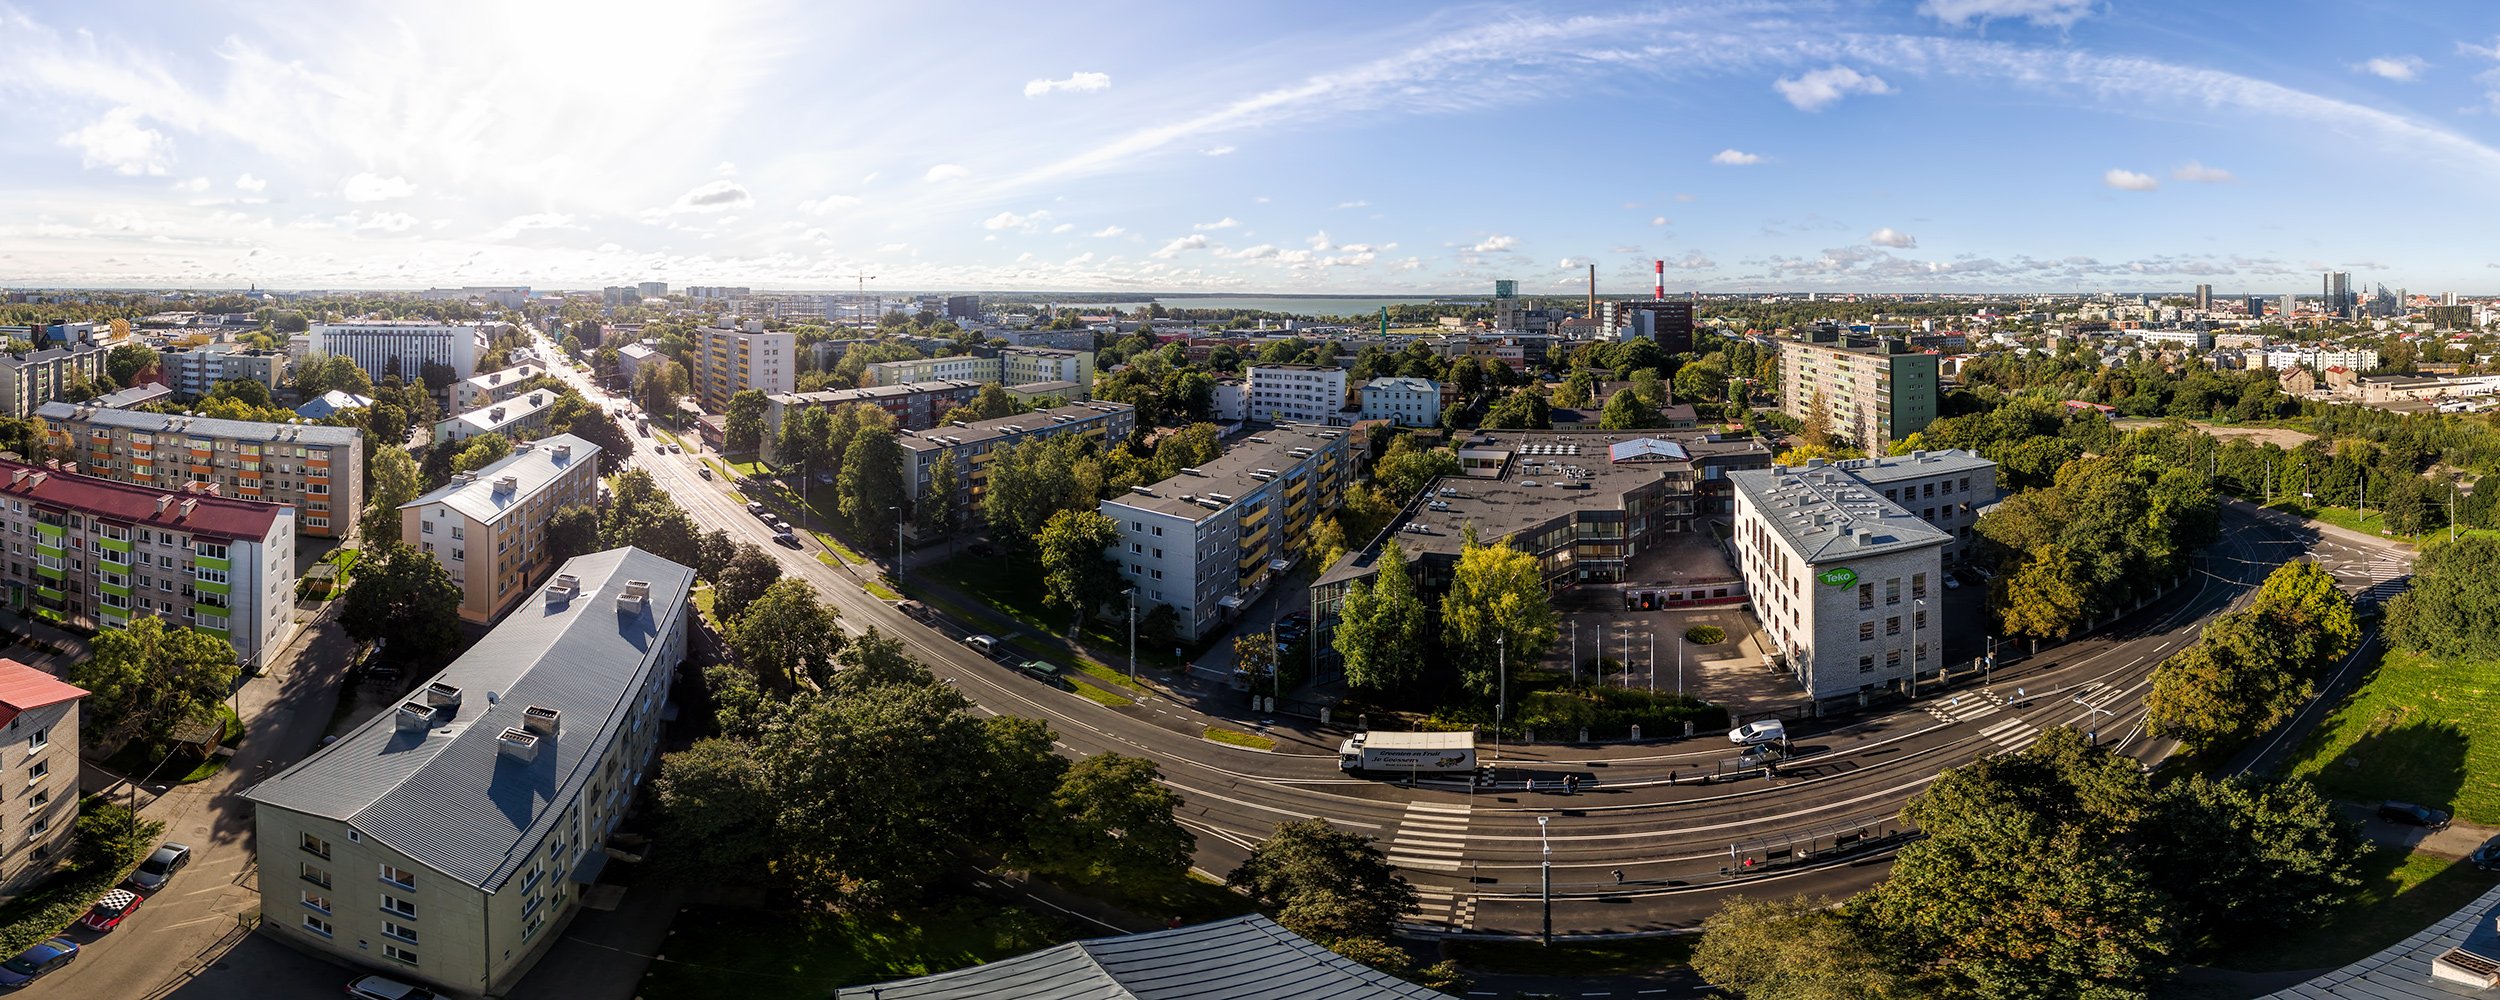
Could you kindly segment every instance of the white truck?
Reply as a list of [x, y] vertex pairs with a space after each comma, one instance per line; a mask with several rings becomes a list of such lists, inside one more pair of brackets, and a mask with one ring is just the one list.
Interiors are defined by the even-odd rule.
[[1478, 765], [1473, 732], [1365, 732], [1344, 740], [1340, 747], [1340, 766], [1343, 771], [1380, 777], [1471, 774]]

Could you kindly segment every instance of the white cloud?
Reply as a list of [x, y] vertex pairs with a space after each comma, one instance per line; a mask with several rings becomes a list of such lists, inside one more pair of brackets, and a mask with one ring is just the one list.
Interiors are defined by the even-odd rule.
[[715, 176], [724, 177], [735, 177], [740, 172], [734, 162], [724, 161], [715, 166], [712, 171]]
[[1109, 225], [1100, 230], [1094, 232], [1088, 235], [1098, 238], [1106, 238], [1118, 236], [1127, 232], [1123, 227], [1116, 225]]
[[1203, 235], [1192, 235], [1172, 240], [1159, 250], [1155, 251], [1152, 256], [1161, 259], [1170, 259], [1185, 251], [1203, 249], [1210, 247], [1210, 241]]
[[1896, 93], [1895, 89], [1879, 78], [1844, 66], [1835, 65], [1809, 72], [1796, 79], [1781, 78], [1774, 82], [1773, 89], [1801, 111], [1816, 112], [1852, 94], [1878, 95]]
[[1006, 211], [983, 220], [982, 225], [984, 229], [995, 230], [1020, 229], [1027, 226], [1029, 218]]
[[1024, 95], [1029, 98], [1044, 96], [1054, 91], [1090, 92], [1108, 89], [1111, 85], [1110, 77], [1106, 73], [1092, 72], [1075, 72], [1066, 80], [1034, 79], [1024, 86]]
[[418, 221], [414, 216], [400, 212], [378, 212], [369, 217], [362, 217], [354, 212], [345, 218], [352, 228], [360, 230], [380, 230], [390, 232], [400, 232], [412, 228]]
[[1263, 244], [1250, 247], [1230, 255], [1237, 259], [1254, 260], [1276, 258], [1280, 253], [1279, 248], [1272, 245]]
[[960, 179], [970, 175], [968, 168], [954, 164], [938, 164], [928, 169], [924, 176], [924, 181], [933, 183]]
[[1212, 231], [1238, 227], [1242, 224], [1235, 219], [1228, 216], [1216, 222], [1196, 224], [1191, 228], [1198, 231]]
[[2157, 180], [2150, 175], [2114, 168], [2105, 173], [2103, 180], [2106, 185], [2112, 188], [2130, 191], [2147, 192], [2155, 190], [2160, 186]]
[[678, 198], [669, 209], [670, 213], [713, 212], [753, 207], [754, 200], [747, 189], [733, 181], [724, 179], [705, 183], [689, 190]]
[[174, 142], [162, 133], [138, 125], [141, 109], [125, 105], [111, 110], [95, 123], [58, 137], [58, 145], [82, 151], [82, 165], [88, 168], [108, 168], [122, 175], [161, 175], [168, 172], [175, 159]]
[[256, 193], [265, 190], [268, 182], [247, 172], [240, 175], [233, 183], [236, 188], [244, 191]]
[[1236, 151], [1237, 147], [1230, 145], [1225, 145], [1206, 149], [1201, 151], [1204, 155], [1212, 157], [1226, 155]]
[[1975, 20], [1983, 22], [1993, 19], [2023, 17], [2040, 26], [2066, 27], [2091, 14], [2098, 4], [2098, 0], [1923, 0], [1918, 10], [1947, 24], [1961, 26]]
[[862, 200], [854, 196], [840, 195], [827, 195], [825, 197], [801, 202], [798, 207], [800, 211], [816, 215], [822, 215], [849, 209], [860, 205]]
[[1868, 242], [1875, 245], [1896, 248], [1914, 248], [1917, 240], [1911, 235], [1886, 227], [1880, 228], [1869, 235]]
[[1354, 200], [1340, 203], [1333, 208], [1338, 209], [1342, 209], [1364, 207], [1368, 207], [1371, 203], [1367, 200]]
[[1482, 253], [1489, 252], [1507, 252], [1519, 244], [1520, 240], [1515, 237], [1503, 235], [1493, 235], [1468, 248], [1474, 252]]
[[1324, 229], [1305, 239], [1306, 243], [1318, 252], [1328, 252], [1334, 248], [1331, 238]]
[[205, 192], [210, 184], [209, 179], [204, 176], [181, 182], [177, 182], [172, 186], [175, 190], [193, 193]]
[[2422, 72], [2429, 67], [2429, 63], [2416, 56], [2404, 55], [2373, 58], [2356, 64], [2352, 67], [2354, 71], [2372, 74], [2387, 79], [2400, 82], [2411, 82], [2420, 78]]
[[905, 251], [909, 248], [909, 244], [905, 242], [880, 243], [876, 250], [881, 253], [896, 253]]
[[573, 225], [574, 216], [569, 214], [547, 213], [534, 213], [514, 217], [484, 235], [489, 239], [511, 239], [528, 230], [543, 229], [563, 229], [578, 228]]
[[1558, 269], [1571, 269], [1576, 270], [1588, 268], [1594, 261], [1588, 258], [1566, 257], [1559, 261], [1556, 265]]
[[1068, 232], [1074, 228], [1072, 223], [1063, 223], [1053, 227], [1050, 231], [1055, 234]]
[[1756, 154], [1742, 152], [1730, 147], [1711, 157], [1711, 163], [1722, 165], [1751, 165], [1761, 163], [1763, 158]]
[[2232, 183], [2238, 180], [2232, 173], [2224, 169], [2205, 167], [2201, 163], [2192, 160], [2174, 170], [2172, 175], [2174, 180], [2203, 183]]
[[1669, 224], [1670, 220], [1663, 216], [1658, 216], [1651, 219], [1649, 224], [1653, 226], [1664, 226]]
[[384, 178], [370, 172], [362, 172], [348, 178], [343, 184], [342, 194], [348, 201], [356, 203], [368, 203], [399, 199], [411, 196], [415, 191], [414, 185], [402, 176]]

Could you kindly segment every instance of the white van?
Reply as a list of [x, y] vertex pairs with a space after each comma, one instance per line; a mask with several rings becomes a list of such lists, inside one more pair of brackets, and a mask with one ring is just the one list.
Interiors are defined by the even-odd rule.
[[1783, 720], [1772, 718], [1745, 724], [1730, 731], [1728, 737], [1732, 743], [1747, 745], [1786, 741]]

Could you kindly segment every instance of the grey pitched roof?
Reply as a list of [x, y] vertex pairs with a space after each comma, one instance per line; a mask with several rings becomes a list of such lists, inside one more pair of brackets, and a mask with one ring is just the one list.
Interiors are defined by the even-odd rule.
[[284, 441], [331, 446], [359, 444], [363, 433], [360, 428], [325, 425], [245, 421], [105, 408], [94, 405], [52, 401], [38, 408], [37, 415], [50, 422], [78, 422], [150, 432], [180, 431], [205, 437], [260, 441]]
[[1878, 486], [1902, 480], [1992, 468], [1996, 464], [1967, 450], [1950, 449], [1938, 451], [1922, 451], [1901, 455], [1882, 456], [1834, 463], [1860, 479]]
[[2447, 918], [2366, 959], [2267, 996], [2261, 1000], [2346, 1000], [2361, 998], [2437, 1000], [2491, 996], [2490, 991], [2475, 989], [2461, 983], [2433, 979], [2432, 962], [2452, 949], [2463, 947], [2486, 956], [2500, 955], [2500, 927], [2495, 927], [2495, 917], [2500, 917], [2500, 888], [2494, 888]]
[[1811, 564], [1948, 544], [1953, 536], [1882, 496], [1877, 487], [1856, 475], [1847, 463], [1814, 465], [1798, 468], [1776, 466], [1767, 470], [1732, 470], [1725, 475], [1802, 560]]
[[[461, 705], [422, 732], [399, 732], [394, 713], [384, 713], [245, 794], [261, 808], [275, 807], [339, 820], [422, 864], [490, 892], [498, 888], [556, 825], [636, 706], [633, 698], [654, 672], [675, 666], [656, 662], [670, 632], [682, 628], [693, 570], [631, 547], [575, 557], [557, 571], [580, 578], [582, 591], [560, 607], [528, 602], [431, 680], [461, 688]], [[562, 712], [561, 731], [527, 764], [500, 757], [496, 743], [504, 728], [521, 728], [524, 709], [534, 704]], [[630, 579], [651, 584], [647, 606], [631, 616], [619, 611], [616, 596]]]
[[[600, 447], [574, 435], [562, 434], [516, 445], [514, 453], [476, 471], [468, 482], [455, 477], [454, 482], [402, 505], [401, 509], [437, 504], [448, 506], [480, 522], [492, 522], [510, 508], [526, 503], [536, 492], [579, 464], [596, 460]], [[494, 488], [496, 481], [508, 475], [517, 479], [516, 489], [505, 493]]]
[[837, 1000], [1211, 1000], [1447, 1000], [1444, 995], [1353, 962], [1255, 915], [1139, 935], [1074, 942], [994, 963], [918, 978], [838, 990]]

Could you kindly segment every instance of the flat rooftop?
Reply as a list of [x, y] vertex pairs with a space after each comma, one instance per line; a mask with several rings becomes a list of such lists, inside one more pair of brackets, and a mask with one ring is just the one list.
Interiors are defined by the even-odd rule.
[[[1296, 448], [1317, 450], [1349, 433], [1346, 429], [1306, 423], [1286, 423], [1252, 436], [1196, 469], [1146, 487], [1153, 495], [1136, 491], [1110, 498], [1108, 502], [1196, 522], [1204, 521], [1231, 506], [1233, 500], [1259, 490], [1272, 481], [1253, 475], [1262, 470], [1286, 471], [1302, 461], [1304, 457], [1293, 453]], [[1217, 495], [1226, 499], [1206, 499]]]
[[1134, 410], [1128, 403], [1088, 402], [987, 420], [941, 426], [918, 432], [898, 431], [898, 445], [915, 452], [973, 444], [995, 439], [1012, 437], [1058, 424], [1108, 419], [1111, 415]]
[[1626, 430], [1597, 433], [1520, 430], [1480, 431], [1456, 445], [1462, 460], [1472, 465], [1467, 474], [1435, 481], [1425, 505], [1397, 529], [1394, 537], [1406, 551], [1457, 554], [1464, 546], [1464, 528], [1472, 523], [1480, 540], [1488, 542], [1538, 526], [1574, 510], [1620, 510], [1626, 493], [1657, 483], [1669, 473], [1690, 474], [1702, 435], [1673, 435]]
[[1950, 543], [1953, 536], [1882, 496], [1879, 486], [1838, 465], [1810, 464], [1805, 467], [1776, 466], [1767, 470], [1737, 470], [1727, 474], [1730, 483], [1754, 505], [1794, 553], [1809, 564], [1887, 554]]

